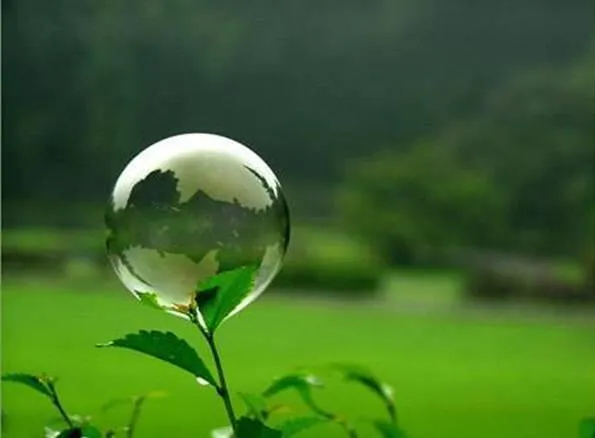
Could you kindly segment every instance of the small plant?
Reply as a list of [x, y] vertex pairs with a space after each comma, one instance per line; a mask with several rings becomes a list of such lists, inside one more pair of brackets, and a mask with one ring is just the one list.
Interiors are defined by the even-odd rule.
[[[300, 369], [276, 379], [259, 394], [240, 394], [247, 410], [242, 416], [236, 415], [216, 340], [217, 330], [224, 321], [247, 306], [265, 290], [280, 269], [289, 241], [289, 219], [287, 206], [274, 172], [253, 152], [237, 142], [211, 134], [187, 134], [163, 140], [144, 150], [129, 163], [116, 182], [106, 215], [108, 256], [118, 277], [142, 304], [179, 316], [194, 325], [208, 345], [214, 364], [214, 373], [189, 343], [170, 332], [142, 330], [97, 346], [104, 348], [125, 348], [162, 360], [190, 374], [199, 385], [211, 387], [222, 402], [230, 425], [213, 433], [213, 437], [256, 438], [274, 438], [289, 437], [316, 426], [331, 423], [343, 429], [347, 437], [357, 438], [360, 421], [366, 421], [384, 438], [400, 438], [404, 435], [398, 424], [392, 390], [367, 370], [358, 366], [335, 364], [315, 369]], [[67, 414], [57, 394], [54, 378], [21, 374], [7, 374], [3, 380], [24, 384], [47, 396], [60, 413], [64, 426], [59, 430], [48, 429], [47, 437], [113, 437], [119, 434], [132, 437], [146, 396], [131, 398], [132, 412], [128, 425], [102, 432], [89, 421]], [[333, 374], [369, 389], [381, 399], [386, 409], [386, 415], [379, 419], [354, 421], [319, 405], [314, 394], [321, 388], [326, 374]], [[272, 403], [274, 396], [287, 391], [295, 391], [310, 412], [309, 416], [283, 419], [278, 414], [288, 410]]]
[[[190, 374], [199, 385], [212, 387], [222, 403], [229, 421], [228, 427], [213, 431], [213, 437], [260, 438], [291, 437], [305, 430], [324, 424], [332, 423], [343, 429], [347, 437], [358, 437], [357, 426], [366, 422], [376, 430], [381, 437], [400, 438], [405, 436], [398, 423], [392, 388], [363, 367], [344, 364], [332, 364], [322, 367], [297, 369], [291, 373], [277, 378], [259, 394], [239, 393], [247, 411], [238, 417], [232, 404], [229, 388], [215, 338], [216, 330], [233, 307], [233, 303], [241, 301], [250, 290], [254, 270], [240, 269], [212, 277], [196, 294], [194, 305], [186, 309], [188, 320], [195, 325], [207, 343], [211, 352], [216, 372], [212, 372], [197, 352], [188, 343], [171, 332], [142, 330], [97, 346], [103, 348], [122, 348], [135, 351], [169, 363]], [[90, 423], [90, 419], [71, 416], [64, 408], [56, 390], [56, 379], [45, 375], [7, 374], [2, 380], [26, 385], [47, 397], [59, 412], [65, 427], [59, 430], [47, 429], [46, 437], [72, 438], [77, 437], [96, 438], [100, 437], [133, 436], [143, 403], [151, 394], [108, 403], [107, 408], [126, 401], [132, 405], [132, 411], [128, 425], [107, 430], [102, 432]], [[325, 378], [333, 375], [365, 387], [379, 397], [386, 409], [386, 414], [381, 418], [371, 420], [361, 419], [353, 421], [320, 405], [316, 400], [315, 393], [324, 387]], [[288, 407], [272, 403], [274, 396], [287, 391], [294, 391], [310, 411], [310, 415], [285, 419]], [[199, 306], [198, 297], [203, 297], [202, 288], [217, 289], [213, 301], [201, 301], [206, 328], [196, 318], [195, 306]], [[143, 295], [141, 302], [156, 308], [160, 308], [153, 295]]]

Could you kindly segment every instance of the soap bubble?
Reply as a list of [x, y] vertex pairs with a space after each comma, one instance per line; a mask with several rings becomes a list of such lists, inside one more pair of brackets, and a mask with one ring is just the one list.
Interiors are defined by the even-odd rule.
[[196, 297], [198, 285], [217, 274], [248, 266], [255, 266], [254, 282], [249, 294], [234, 308], [230, 315], [238, 312], [261, 294], [279, 271], [289, 240], [289, 220], [287, 206], [278, 181], [273, 172], [261, 158], [248, 148], [233, 140], [213, 134], [183, 134], [159, 141], [141, 152], [129, 163], [120, 175], [112, 192], [106, 215], [108, 256], [116, 273], [125, 286], [140, 300], [150, 296], [150, 302], [180, 316], [187, 316], [187, 312], [179, 310], [190, 308]]

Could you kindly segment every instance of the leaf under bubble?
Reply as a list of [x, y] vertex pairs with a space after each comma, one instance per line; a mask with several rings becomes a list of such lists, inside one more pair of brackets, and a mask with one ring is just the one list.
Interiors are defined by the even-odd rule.
[[192, 374], [197, 378], [203, 379], [215, 387], [217, 386], [216, 381], [207, 367], [196, 351], [188, 343], [171, 332], [151, 331], [142, 330], [134, 334], [129, 334], [122, 338], [116, 339], [107, 343], [96, 345], [99, 347], [116, 347], [128, 349], [142, 353], [169, 363], [178, 367]]
[[209, 332], [213, 333], [223, 321], [244, 299], [252, 290], [256, 273], [259, 268], [255, 265], [247, 265], [231, 270], [225, 271], [210, 277], [206, 280], [200, 282], [197, 287], [195, 298], [196, 304], [203, 318]]
[[163, 310], [163, 306], [160, 305], [157, 296], [157, 294], [152, 292], [145, 292], [135, 291], [135, 292], [138, 297], [139, 301], [143, 304], [155, 309]]

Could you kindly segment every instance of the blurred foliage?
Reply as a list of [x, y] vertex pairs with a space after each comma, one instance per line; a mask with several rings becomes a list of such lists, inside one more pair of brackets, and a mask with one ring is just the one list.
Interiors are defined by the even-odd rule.
[[[379, 291], [380, 282], [384, 274], [384, 264], [370, 246], [340, 231], [324, 229], [316, 225], [298, 225], [292, 230], [293, 238], [283, 268], [274, 281], [273, 286], [304, 292], [304, 288], [310, 288], [316, 292], [328, 291], [335, 295], [341, 294], [347, 297], [366, 298]], [[99, 230], [25, 229], [11, 229], [3, 231], [3, 272], [16, 274], [27, 272], [62, 274], [68, 277], [84, 277], [95, 278], [102, 273], [107, 264], [103, 246], [105, 234]]]
[[436, 0], [375, 0], [364, 4], [357, 0], [285, 3], [271, 1], [214, 3], [205, 1], [119, 1], [57, 0], [49, 4], [40, 0], [8, 0], [2, 3], [5, 64], [3, 106], [3, 192], [6, 201], [104, 200], [114, 179], [132, 155], [155, 141], [176, 133], [202, 131], [225, 134], [255, 148], [287, 182], [308, 179], [327, 182], [347, 158], [391, 144], [402, 148], [413, 139], [439, 131], [446, 124], [477, 111], [486, 92], [510, 76], [530, 68], [567, 63], [585, 50], [592, 35], [592, 1], [523, 0], [451, 2]]
[[478, 263], [468, 269], [464, 289], [465, 297], [498, 300], [519, 299], [527, 301], [548, 301], [556, 303], [583, 303], [595, 300], [595, 291], [583, 275], [569, 275], [563, 271], [545, 263], [540, 263], [530, 260], [515, 259], [510, 257], [496, 258]]
[[411, 264], [417, 261], [416, 251], [428, 246], [457, 245], [489, 243], [481, 240], [493, 239], [496, 228], [500, 201], [494, 186], [488, 178], [476, 171], [461, 169], [450, 154], [439, 148], [435, 150], [425, 145], [404, 153], [384, 152], [373, 158], [357, 164], [355, 169], [349, 171], [339, 202], [348, 227], [373, 243], [389, 261], [401, 264]]
[[99, 229], [95, 230], [86, 229], [84, 230], [60, 230], [45, 228], [19, 228], [4, 231], [2, 235], [2, 248], [5, 253], [19, 253], [23, 254], [32, 253], [76, 253], [97, 252], [103, 250], [103, 241], [105, 237], [105, 232]]
[[286, 292], [293, 292], [297, 294], [325, 294], [350, 299], [370, 299], [379, 291], [379, 285], [383, 272], [373, 265], [360, 265], [355, 263], [337, 262], [320, 259], [293, 259], [289, 258], [273, 285], [283, 287]]
[[370, 246], [341, 232], [315, 228], [311, 226], [298, 226], [293, 232], [292, 242], [290, 246], [282, 269], [272, 285], [286, 288], [287, 292], [306, 293], [328, 293], [335, 296], [339, 295], [346, 298], [369, 298], [379, 291], [379, 285], [384, 273], [385, 266]]
[[[203, 0], [102, 2], [58, 0], [50, 4], [37, 0], [8, 0], [2, 3], [4, 46], [2, 158], [3, 227], [101, 227], [103, 205], [116, 178], [128, 160], [146, 146], [169, 135], [199, 131], [219, 133], [246, 143], [269, 163], [285, 186], [294, 223], [317, 220], [324, 229], [337, 228], [336, 214], [348, 230], [380, 253], [380, 257], [356, 256], [321, 236], [308, 241], [302, 257], [291, 253], [279, 282], [300, 280], [302, 285], [330, 287], [329, 279], [350, 287], [373, 288], [380, 260], [404, 265], [430, 261], [439, 265], [461, 249], [484, 249], [579, 258], [592, 267], [595, 223], [593, 151], [594, 55], [591, 0], [521, 0], [487, 1], [392, 0], [278, 3], [273, 1], [211, 3]], [[39, 239], [40, 248], [65, 247], [65, 251], [98, 237], [80, 234], [57, 242]], [[337, 190], [339, 209], [331, 202]]]
[[441, 133], [414, 144], [406, 151], [383, 151], [368, 159], [359, 161], [349, 168], [339, 199], [340, 207], [348, 227], [375, 243], [389, 259], [408, 264], [414, 261], [420, 248], [489, 248], [533, 254], [563, 254], [583, 257], [592, 250], [592, 227], [595, 192], [594, 182], [595, 162], [593, 105], [595, 94], [592, 79], [594, 52], [573, 68], [538, 72], [513, 79], [495, 90], [477, 115], [458, 122]]

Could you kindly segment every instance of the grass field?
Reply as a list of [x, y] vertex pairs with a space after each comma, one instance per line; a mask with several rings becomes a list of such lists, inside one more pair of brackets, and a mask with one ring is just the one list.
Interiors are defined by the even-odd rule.
[[[274, 291], [222, 327], [219, 340], [232, 389], [258, 392], [270, 379], [299, 365], [318, 364], [340, 360], [367, 364], [395, 387], [400, 419], [412, 438], [576, 438], [579, 419], [595, 413], [595, 320], [542, 317], [525, 318], [520, 314], [446, 312], [400, 310], [398, 299], [385, 306], [298, 301], [275, 297]], [[92, 413], [103, 426], [123, 422], [127, 415], [125, 408], [101, 415], [100, 405], [111, 398], [164, 389], [169, 396], [148, 402], [138, 427], [138, 437], [208, 437], [211, 429], [225, 424], [224, 412], [210, 389], [197, 386], [186, 374], [157, 361], [123, 350], [99, 350], [92, 345], [144, 328], [172, 330], [205, 351], [197, 333], [183, 321], [137, 304], [131, 296], [115, 285], [78, 288], [56, 282], [42, 282], [34, 279], [4, 282], [2, 296], [2, 371], [44, 372], [61, 377], [59, 385], [66, 408], [75, 413]], [[7, 384], [2, 386], [2, 406], [6, 416], [4, 436], [8, 438], [40, 438], [45, 421], [56, 416], [46, 400], [26, 388]], [[360, 388], [337, 383], [320, 402], [341, 412], [371, 416], [382, 412], [378, 402]], [[331, 427], [302, 435], [306, 438], [343, 436]], [[416, 280], [409, 277], [401, 283], [415, 291]], [[370, 430], [362, 429], [362, 438], [375, 436]], [[418, 287], [432, 290], [426, 279]]]

